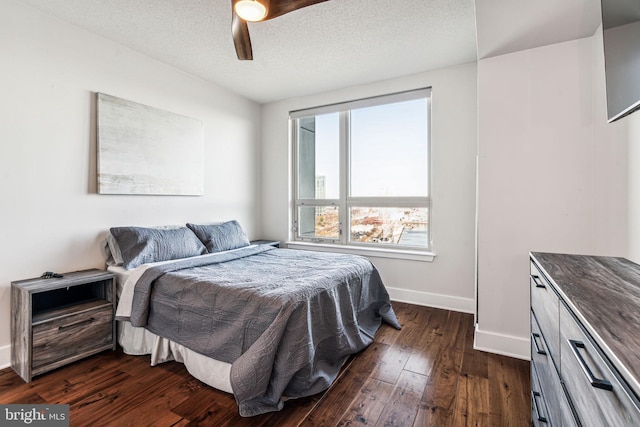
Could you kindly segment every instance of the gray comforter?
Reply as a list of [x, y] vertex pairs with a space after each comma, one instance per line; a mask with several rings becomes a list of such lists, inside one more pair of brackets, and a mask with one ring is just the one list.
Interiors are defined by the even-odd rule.
[[199, 353], [231, 364], [231, 385], [242, 416], [250, 416], [282, 409], [282, 396], [301, 397], [315, 394], [329, 387], [349, 355], [359, 352], [370, 344], [383, 319], [396, 328], [401, 328], [390, 304], [389, 297], [377, 271], [366, 258], [350, 255], [279, 249], [266, 246], [247, 247], [224, 255], [205, 256], [181, 260], [148, 269], [136, 284], [130, 321], [135, 326], [142, 326], [159, 335], [179, 343]]

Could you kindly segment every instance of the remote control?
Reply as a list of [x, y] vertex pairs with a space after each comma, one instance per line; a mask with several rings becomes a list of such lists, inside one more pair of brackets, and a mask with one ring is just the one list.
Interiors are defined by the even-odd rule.
[[47, 271], [43, 273], [41, 277], [44, 278], [61, 278], [64, 276], [61, 274], [55, 273], [53, 272]]

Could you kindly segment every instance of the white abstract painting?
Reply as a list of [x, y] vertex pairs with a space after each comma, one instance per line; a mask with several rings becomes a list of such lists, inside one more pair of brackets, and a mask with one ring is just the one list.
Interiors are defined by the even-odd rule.
[[174, 195], [204, 195], [203, 140], [203, 126], [201, 121], [101, 93], [97, 93], [98, 193], [103, 194]]

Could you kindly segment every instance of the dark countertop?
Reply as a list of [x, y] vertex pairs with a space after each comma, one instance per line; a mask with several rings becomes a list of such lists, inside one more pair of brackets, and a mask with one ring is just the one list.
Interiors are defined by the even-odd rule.
[[637, 396], [640, 396], [640, 266], [624, 258], [531, 252], [531, 257], [549, 279], [569, 308], [580, 321], [616, 368], [624, 377]]

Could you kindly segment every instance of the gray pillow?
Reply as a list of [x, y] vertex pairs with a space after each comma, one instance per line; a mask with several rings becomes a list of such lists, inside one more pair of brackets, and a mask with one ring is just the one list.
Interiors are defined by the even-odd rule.
[[185, 227], [170, 229], [164, 229], [137, 227], [114, 227], [109, 230], [119, 246], [122, 257], [124, 269], [132, 269], [142, 264], [191, 257], [208, 253], [205, 247], [192, 231]]
[[247, 236], [240, 225], [236, 220], [216, 224], [209, 224], [201, 225], [189, 223], [187, 225], [197, 236], [210, 253], [219, 252], [244, 247], [250, 244], [249, 240]]

